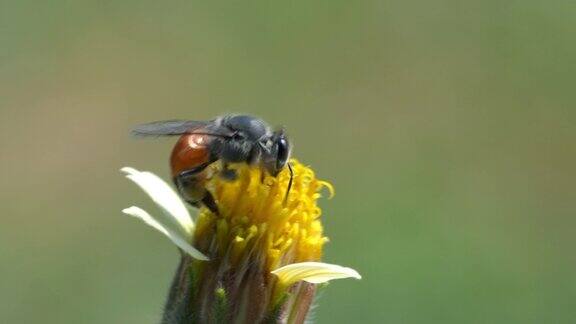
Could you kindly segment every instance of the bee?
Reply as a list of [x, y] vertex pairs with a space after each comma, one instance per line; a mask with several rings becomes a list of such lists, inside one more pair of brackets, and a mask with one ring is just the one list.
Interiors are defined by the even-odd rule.
[[286, 193], [285, 201], [292, 185], [293, 171], [288, 161], [291, 153], [291, 145], [283, 129], [273, 131], [265, 121], [256, 117], [245, 115], [224, 115], [208, 121], [178, 120], [157, 121], [136, 126], [131, 132], [137, 136], [180, 136], [172, 151], [170, 159], [171, 172], [174, 183], [182, 198], [193, 206], [198, 207], [203, 204], [214, 213], [218, 213], [218, 207], [212, 195], [205, 187], [208, 177], [207, 167], [218, 160], [223, 164], [218, 176], [231, 181], [236, 179], [237, 175], [235, 170], [229, 168], [230, 163], [245, 163], [249, 165], [259, 167], [275, 177], [287, 166], [290, 172], [290, 179]]

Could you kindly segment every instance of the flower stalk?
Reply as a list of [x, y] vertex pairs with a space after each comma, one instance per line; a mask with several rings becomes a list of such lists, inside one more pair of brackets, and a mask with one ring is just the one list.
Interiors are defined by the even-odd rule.
[[353, 269], [320, 262], [324, 245], [328, 240], [324, 235], [320, 218], [322, 210], [316, 205], [324, 187], [333, 192], [331, 185], [316, 178], [313, 170], [292, 159], [294, 174], [292, 189], [287, 193], [290, 174], [285, 170], [274, 178], [259, 168], [240, 164], [231, 166], [238, 176], [233, 182], [218, 176], [222, 166], [217, 162], [210, 166], [208, 171], [211, 175], [206, 185], [216, 200], [219, 212], [215, 214], [207, 208], [201, 207], [195, 225], [188, 213], [184, 214], [181, 207], [183, 203], [168, 186], [174, 195], [165, 193], [167, 185], [158, 185], [157, 177], [150, 173], [128, 168], [123, 169], [129, 178], [143, 188], [168, 216], [174, 212], [172, 219], [179, 230], [171, 229], [152, 218], [148, 213], [137, 207], [129, 207], [123, 212], [139, 218], [171, 239], [182, 250], [182, 257], [169, 292], [162, 323], [303, 323], [310, 309], [316, 290], [316, 285], [334, 279], [350, 277], [360, 279], [360, 275]]

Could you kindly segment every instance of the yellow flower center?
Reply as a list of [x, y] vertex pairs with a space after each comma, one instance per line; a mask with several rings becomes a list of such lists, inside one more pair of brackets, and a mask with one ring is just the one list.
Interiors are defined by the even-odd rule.
[[290, 161], [294, 173], [292, 187], [286, 197], [291, 174], [287, 167], [276, 177], [270, 176], [260, 168], [248, 166], [244, 164], [236, 164], [229, 167], [237, 172], [238, 178], [232, 181], [224, 179], [216, 175], [222, 166], [217, 162], [211, 167], [214, 175], [208, 181], [207, 186], [216, 200], [219, 210], [218, 216], [205, 207], [200, 210], [194, 236], [198, 247], [209, 253], [211, 258], [228, 259], [231, 266], [256, 262], [268, 272], [284, 265], [296, 262], [321, 260], [323, 244], [328, 240], [323, 234], [323, 228], [320, 220], [321, 210], [317, 205], [317, 199], [321, 196], [320, 191], [323, 187], [327, 187], [332, 195], [333, 189], [329, 183], [317, 179], [313, 171], [296, 160]]

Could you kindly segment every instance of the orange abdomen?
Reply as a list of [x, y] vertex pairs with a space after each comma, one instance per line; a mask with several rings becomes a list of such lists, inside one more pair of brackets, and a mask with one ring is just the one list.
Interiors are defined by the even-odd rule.
[[206, 135], [192, 134], [186, 134], [181, 136], [175, 145], [172, 152], [170, 161], [172, 173], [172, 176], [175, 177], [183, 171], [188, 170], [209, 162], [209, 156], [208, 141], [210, 140]]

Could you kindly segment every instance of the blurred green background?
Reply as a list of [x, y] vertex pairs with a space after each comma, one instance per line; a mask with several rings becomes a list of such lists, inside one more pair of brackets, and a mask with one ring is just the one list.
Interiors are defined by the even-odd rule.
[[0, 323], [157, 323], [166, 292], [177, 262], [177, 250], [165, 238], [119, 212], [129, 205], [151, 206], [144, 194], [120, 175], [118, 168], [127, 165], [168, 176], [167, 158], [174, 140], [141, 141], [129, 138], [128, 129], [136, 123], [172, 118], [207, 119], [226, 112], [242, 112], [259, 115], [274, 125], [285, 125], [295, 144], [295, 155], [336, 186], [336, 198], [322, 202], [326, 232], [331, 239], [324, 260], [357, 268], [365, 279], [334, 282], [326, 291], [315, 318], [322, 323], [576, 323], [576, 292], [575, 143], [576, 7], [573, 1], [247, 1], [20, 1], [0, 1]]

